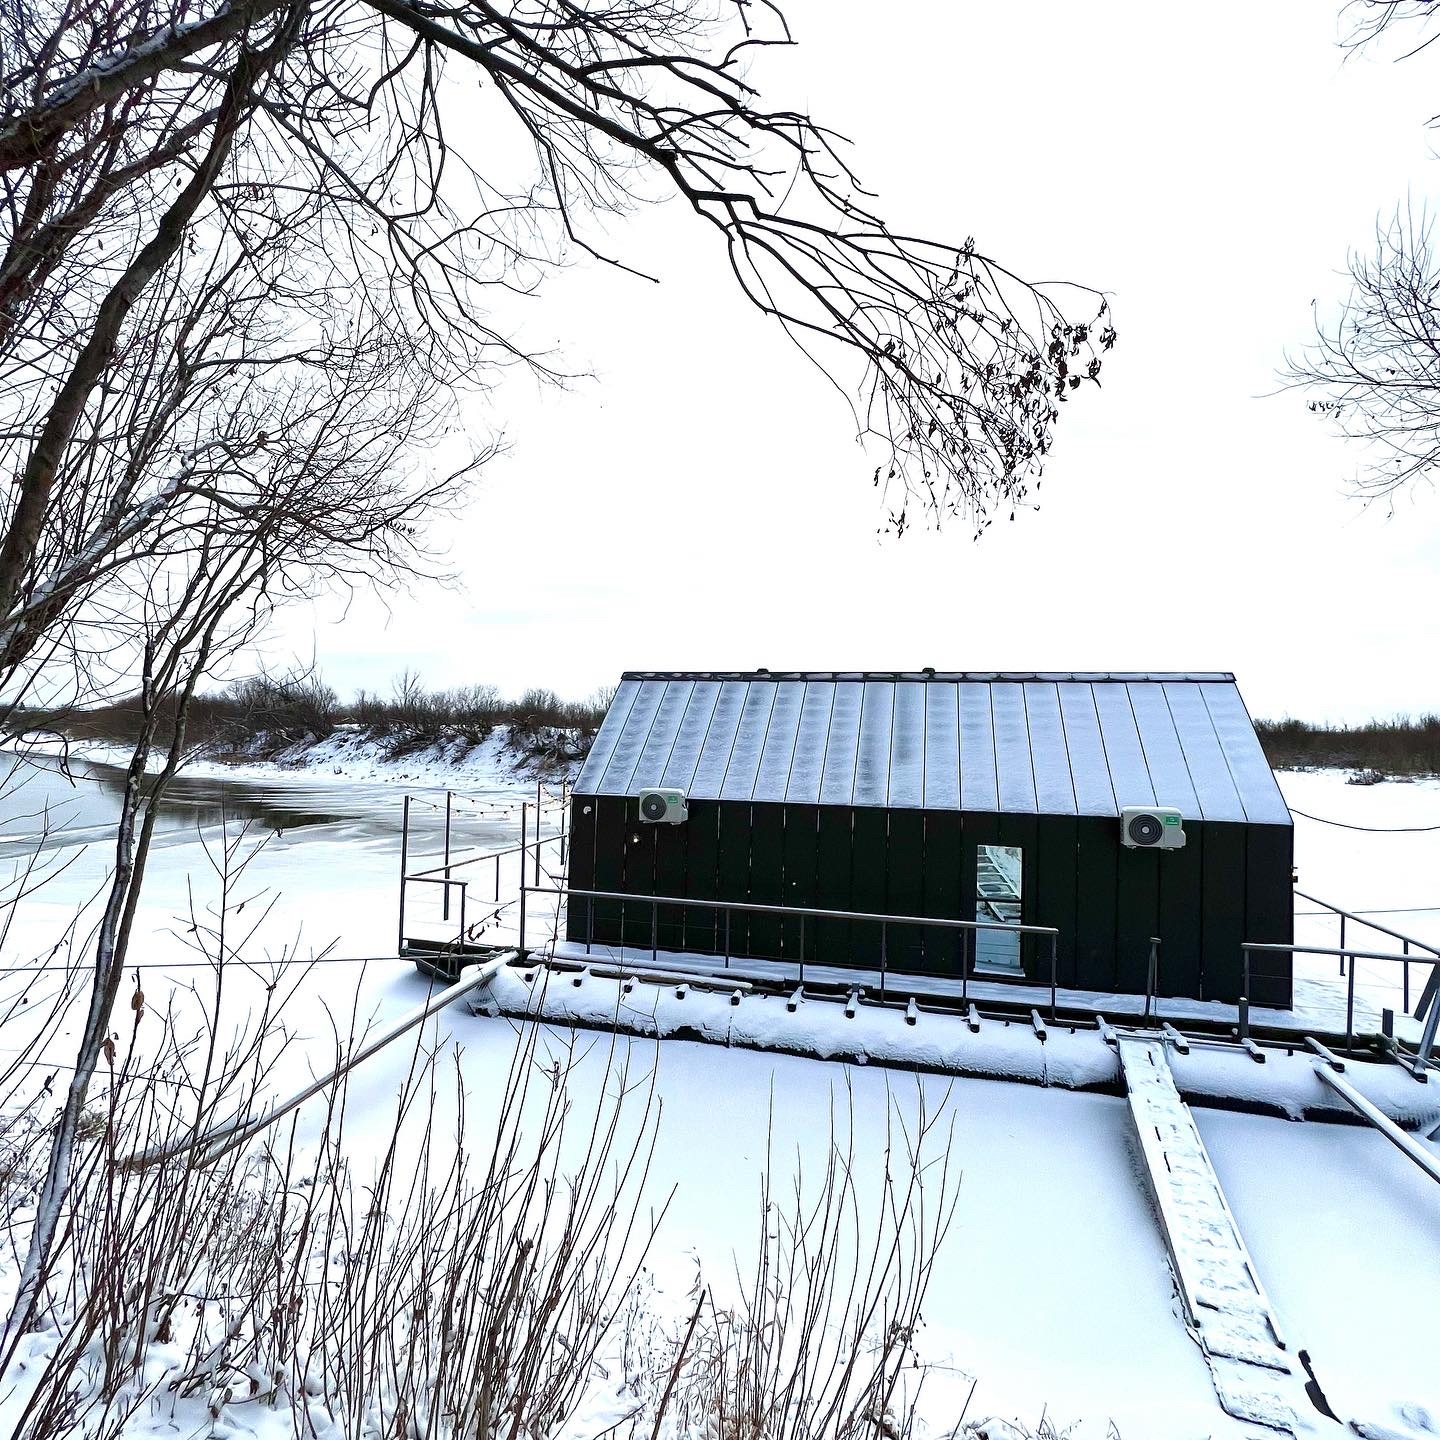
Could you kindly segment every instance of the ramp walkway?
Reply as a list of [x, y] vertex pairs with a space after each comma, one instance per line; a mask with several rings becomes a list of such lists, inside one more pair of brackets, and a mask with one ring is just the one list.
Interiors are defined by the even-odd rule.
[[1120, 1034], [1117, 1046], [1125, 1076], [1129, 1105], [1145, 1170], [1171, 1259], [1188, 1326], [1204, 1353], [1221, 1406], [1230, 1416], [1274, 1433], [1301, 1435], [1337, 1431], [1307, 1365], [1304, 1353], [1290, 1350], [1240, 1234], [1191, 1113], [1177, 1091], [1162, 1041]]

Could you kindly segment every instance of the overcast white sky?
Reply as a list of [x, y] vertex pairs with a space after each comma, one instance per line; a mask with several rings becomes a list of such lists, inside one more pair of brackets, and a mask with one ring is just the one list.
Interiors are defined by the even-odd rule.
[[1367, 244], [1378, 211], [1440, 191], [1428, 116], [1440, 109], [1440, 61], [1346, 60], [1337, 44], [1336, 0], [1203, 6], [895, 0], [883, 6], [803, 0], [787, 8], [801, 46], [770, 58], [760, 77], [769, 103], [801, 106], [853, 138], [855, 165], [895, 227], [957, 242], [965, 236], [1029, 278], [1074, 278], [1109, 291], [1120, 336], [1099, 393], [1086, 390], [1061, 423], [1037, 511], [996, 526], [976, 545], [964, 523], [897, 541], [876, 535], [883, 516], [845, 404], [777, 329], [739, 304], [712, 232], [674, 205], [608, 223], [612, 246], [665, 281], [658, 287], [588, 264], [559, 275], [533, 305], [532, 326], [596, 378], [544, 397], [519, 377], [495, 398], [511, 446], [445, 540], [464, 588], [353, 606], [340, 624], [327, 612], [291, 614], [283, 641], [345, 693], [414, 667], [431, 684], [544, 685], [579, 696], [633, 668], [1231, 669], [1255, 713], [1332, 719], [1440, 709], [1440, 500], [1424, 492], [1389, 516], [1345, 497], [1355, 458], [1292, 394], [1268, 398], [1284, 348], [1308, 337], [1311, 299], [1334, 305], [1348, 246]]

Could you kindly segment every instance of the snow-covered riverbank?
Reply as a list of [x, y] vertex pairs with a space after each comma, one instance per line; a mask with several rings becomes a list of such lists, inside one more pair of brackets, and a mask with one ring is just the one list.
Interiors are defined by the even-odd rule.
[[[221, 755], [200, 748], [185, 759], [182, 774], [197, 778], [268, 781], [290, 776], [319, 781], [395, 783], [429, 788], [496, 789], [539, 780], [556, 790], [578, 772], [580, 761], [557, 757], [546, 741], [501, 725], [476, 744], [460, 736], [445, 737], [408, 749], [391, 737], [379, 737], [356, 727], [340, 727], [325, 739], [300, 741], [279, 750], [269, 750], [262, 735], [248, 748]], [[91, 740], [64, 741], [54, 736], [30, 737], [10, 748], [31, 758], [59, 759], [63, 757], [122, 768], [129, 764], [132, 749], [123, 743]], [[150, 769], [163, 767], [164, 753], [151, 756]]]

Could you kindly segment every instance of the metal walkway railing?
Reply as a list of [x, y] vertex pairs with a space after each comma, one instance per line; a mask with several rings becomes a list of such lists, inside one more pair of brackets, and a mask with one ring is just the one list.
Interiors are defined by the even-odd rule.
[[[968, 999], [967, 984], [974, 962], [975, 937], [978, 932], [1000, 932], [1049, 938], [1050, 1012], [1055, 1015], [1058, 989], [1058, 928], [1049, 926], [865, 912], [819, 908], [593, 890], [564, 886], [521, 886], [520, 949], [525, 951], [526, 895], [533, 894], [635, 903], [650, 907], [652, 960], [659, 962], [659, 911], [661, 906], [718, 911], [725, 915], [723, 961], [727, 969], [731, 960], [731, 918], [734, 912], [797, 918], [800, 923], [798, 953], [799, 983], [805, 983], [805, 919], [825, 919], [880, 925], [880, 989], [883, 998], [888, 974], [888, 939], [890, 926], [915, 926], [961, 931], [967, 938], [961, 968], [962, 1000]], [[587, 952], [593, 945], [593, 906], [587, 905]], [[984, 979], [1006, 983], [1010, 978], [987, 972]], [[1016, 975], [1013, 983], [1034, 983], [1028, 976]]]

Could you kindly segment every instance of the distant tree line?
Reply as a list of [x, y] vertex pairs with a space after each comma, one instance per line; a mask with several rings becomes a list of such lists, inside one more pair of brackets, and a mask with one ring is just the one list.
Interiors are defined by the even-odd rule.
[[1276, 721], [1257, 720], [1256, 728], [1270, 764], [1277, 768], [1351, 768], [1406, 775], [1440, 774], [1440, 715], [1432, 714], [1415, 719], [1404, 717], [1353, 726], [1322, 726], [1288, 718]]
[[[517, 698], [507, 698], [492, 684], [427, 690], [418, 674], [406, 671], [395, 680], [388, 696], [362, 690], [348, 703], [316, 673], [287, 676], [261, 675], [238, 680], [215, 692], [195, 694], [189, 705], [184, 736], [193, 749], [220, 756], [243, 750], [251, 758], [263, 758], [304, 742], [325, 740], [342, 727], [357, 727], [397, 756], [443, 741], [479, 745], [502, 726], [521, 749], [534, 749], [534, 742], [553, 742], [557, 732], [566, 732], [570, 751], [583, 755], [604, 716], [612, 692], [601, 690], [584, 701], [564, 700], [549, 688], [528, 688]], [[144, 709], [138, 696], [87, 709], [33, 710], [26, 717], [33, 729], [54, 731], [68, 739], [132, 743], [143, 722]], [[167, 733], [175, 727], [179, 707], [173, 700], [162, 722]]]

